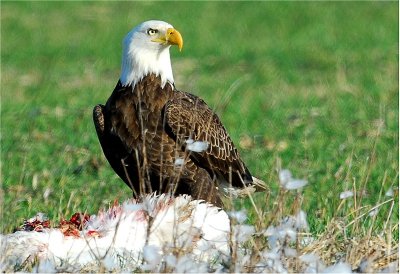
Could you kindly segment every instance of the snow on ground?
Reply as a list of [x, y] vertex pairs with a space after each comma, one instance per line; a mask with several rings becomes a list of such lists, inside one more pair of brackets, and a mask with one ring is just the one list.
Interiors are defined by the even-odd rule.
[[[277, 223], [259, 231], [253, 226], [246, 223], [248, 217], [245, 210], [227, 212], [203, 201], [195, 200], [186, 195], [175, 197], [154, 194], [145, 196], [140, 200], [129, 200], [101, 211], [97, 215], [75, 214], [68, 220], [62, 220], [58, 226], [51, 228], [49, 221], [42, 212], [24, 222], [20, 230], [12, 234], [0, 235], [0, 272], [24, 271], [41, 272], [76, 272], [80, 271], [103, 272], [193, 272], [197, 273], [212, 272], [240, 272], [287, 273], [295, 270], [310, 273], [346, 273], [375, 271], [374, 262], [366, 259], [362, 260], [357, 267], [341, 259], [327, 266], [315, 250], [319, 248], [309, 249], [303, 247], [316, 246], [316, 239], [303, 236], [308, 230], [307, 214], [299, 208], [297, 215], [285, 217]], [[289, 191], [304, 187], [307, 181], [294, 179], [288, 170], [280, 173], [281, 185]], [[380, 270], [384, 272], [398, 272], [398, 256]]]

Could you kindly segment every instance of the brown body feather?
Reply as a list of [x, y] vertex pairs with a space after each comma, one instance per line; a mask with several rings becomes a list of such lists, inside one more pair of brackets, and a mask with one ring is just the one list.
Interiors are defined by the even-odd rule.
[[[176, 194], [189, 194], [198, 199], [203, 199], [221, 206], [221, 198], [217, 188], [220, 180], [240, 188], [252, 183], [252, 177], [240, 157], [233, 143], [216, 114], [208, 107], [204, 101], [194, 95], [176, 90], [172, 85], [167, 84], [162, 89], [160, 78], [149, 74], [134, 86], [123, 87], [119, 81], [105, 106], [98, 105], [94, 108], [93, 115], [96, 130], [105, 155], [110, 164], [116, 172], [134, 192], [135, 196], [155, 191], [162, 192], [172, 192]], [[185, 146], [188, 139], [207, 142], [208, 146], [206, 150], [202, 152], [189, 151]], [[183, 165], [177, 164], [176, 159], [184, 161]]]

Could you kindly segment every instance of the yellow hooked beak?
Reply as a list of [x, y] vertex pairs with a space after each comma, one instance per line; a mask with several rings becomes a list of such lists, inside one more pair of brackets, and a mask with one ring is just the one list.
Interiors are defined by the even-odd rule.
[[164, 37], [156, 38], [151, 41], [163, 43], [171, 45], [177, 45], [180, 51], [182, 50], [183, 46], [183, 39], [181, 35], [178, 31], [173, 28], [168, 28], [166, 33]]
[[166, 42], [172, 45], [177, 45], [180, 51], [182, 50], [183, 46], [183, 39], [180, 33], [176, 30], [172, 28], [168, 28], [167, 30], [166, 37]]

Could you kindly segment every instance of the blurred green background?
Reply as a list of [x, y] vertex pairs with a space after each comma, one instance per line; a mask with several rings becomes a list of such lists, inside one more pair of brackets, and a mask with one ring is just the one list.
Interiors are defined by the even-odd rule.
[[[386, 199], [384, 194], [393, 184], [396, 196], [398, 177], [398, 2], [17, 2], [1, 2], [1, 133], [2, 233], [8, 232], [38, 211], [45, 212], [54, 220], [80, 210], [93, 213], [117, 199], [123, 200], [131, 196], [129, 189], [114, 173], [103, 156], [93, 125], [91, 115], [93, 106], [106, 101], [119, 78], [122, 40], [127, 32], [142, 21], [156, 19], [167, 21], [182, 33], [184, 40], [183, 52], [172, 47], [171, 54], [177, 88], [199, 95], [218, 113], [252, 173], [271, 184], [271, 195], [267, 203], [260, 193], [255, 202], [268, 212], [278, 192], [277, 169], [288, 167], [296, 178], [306, 178], [310, 183], [305, 187], [302, 206], [308, 214], [312, 232], [319, 233], [331, 218], [348, 212], [337, 212], [341, 191], [356, 189], [358, 203], [370, 207]], [[381, 206], [375, 223], [378, 228], [386, 221], [388, 206]], [[350, 199], [343, 208], [352, 209], [355, 201]], [[396, 203], [394, 221], [398, 221], [398, 207]], [[367, 217], [363, 222], [366, 227], [371, 224]]]

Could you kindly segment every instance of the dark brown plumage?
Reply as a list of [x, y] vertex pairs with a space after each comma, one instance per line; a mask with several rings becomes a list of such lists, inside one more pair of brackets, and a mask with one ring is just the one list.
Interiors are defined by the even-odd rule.
[[[239, 188], [254, 184], [259, 187], [260, 180], [252, 177], [241, 159], [238, 152], [217, 115], [211, 110], [203, 100], [191, 94], [174, 89], [169, 53], [169, 45], [177, 45], [182, 49], [183, 41], [181, 35], [167, 23], [159, 21], [147, 21], [131, 31], [124, 40], [123, 64], [121, 77], [106, 104], [94, 107], [93, 116], [96, 129], [104, 154], [114, 170], [133, 191], [135, 196], [156, 191], [160, 193], [170, 192], [176, 194], [190, 194], [196, 199], [202, 199], [222, 206], [220, 192], [222, 188], [231, 192], [232, 187]], [[200, 142], [204, 149], [193, 148], [195, 142]]]
[[[135, 195], [157, 191], [162, 193], [172, 191], [176, 194], [189, 194], [196, 198], [203, 199], [216, 204], [222, 204], [217, 188], [219, 182], [215, 179], [231, 182], [232, 186], [241, 187], [252, 182], [252, 176], [241, 159], [232, 141], [218, 117], [201, 99], [188, 93], [179, 91], [169, 84], [162, 88], [160, 78], [152, 74], [143, 78], [132, 90], [132, 86], [124, 87], [118, 83], [105, 106], [97, 105], [94, 109], [93, 117], [99, 139], [105, 155], [110, 164], [116, 172], [133, 191]], [[187, 139], [209, 142], [209, 147], [203, 152], [195, 152], [185, 149]], [[175, 164], [175, 159], [186, 159], [182, 167]]]

